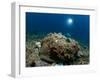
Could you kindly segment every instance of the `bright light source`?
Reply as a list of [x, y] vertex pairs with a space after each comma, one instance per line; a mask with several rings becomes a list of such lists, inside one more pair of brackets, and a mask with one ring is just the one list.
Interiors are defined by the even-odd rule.
[[67, 20], [67, 24], [71, 25], [73, 23], [73, 19], [72, 18], [68, 18]]

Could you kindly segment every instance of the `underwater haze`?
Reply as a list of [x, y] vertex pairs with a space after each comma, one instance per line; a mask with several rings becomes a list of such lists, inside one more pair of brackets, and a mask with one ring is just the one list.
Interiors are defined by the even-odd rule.
[[40, 35], [41, 34], [46, 34], [52, 32], [60, 32], [67, 36], [69, 36], [78, 40], [83, 43], [87, 45], [89, 45], [89, 25], [90, 27], [89, 22], [90, 22], [89, 15], [72, 14], [61, 14], [45, 13], [40, 13], [26, 12], [26, 33], [31, 35], [35, 33]]
[[46, 13], [30, 12], [26, 12], [25, 18], [26, 24], [26, 43], [26, 67], [34, 67], [43, 66], [47, 66], [72, 65], [82, 65], [89, 64], [90, 60], [89, 62], [89, 40], [90, 36], [89, 32], [90, 28], [90, 17], [89, 15], [71, 14], [52, 13]]

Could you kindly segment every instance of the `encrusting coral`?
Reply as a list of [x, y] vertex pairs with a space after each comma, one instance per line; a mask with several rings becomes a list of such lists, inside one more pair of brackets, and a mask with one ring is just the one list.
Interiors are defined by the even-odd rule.
[[74, 61], [76, 57], [78, 54], [78, 50], [79, 52], [80, 48], [77, 41], [74, 40], [70, 38], [65, 37], [65, 36], [60, 33], [51, 33], [47, 35], [41, 42], [40, 55], [41, 59], [47, 60], [48, 61], [55, 62], [59, 64], [61, 63], [66, 64], [72, 64], [73, 63], [73, 59]]

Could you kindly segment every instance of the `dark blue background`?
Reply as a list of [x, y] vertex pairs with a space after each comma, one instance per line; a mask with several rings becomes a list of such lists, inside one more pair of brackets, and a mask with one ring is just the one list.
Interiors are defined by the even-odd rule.
[[[40, 13], [26, 12], [26, 34], [27, 34], [42, 33], [40, 34], [44, 33], [55, 32], [61, 32], [66, 35], [68, 32], [71, 36], [72, 37], [86, 44], [89, 44], [89, 15], [80, 15], [76, 14], [78, 15], [72, 14], [58, 14], [44, 13]], [[67, 20], [68, 18], [72, 18], [73, 20], [73, 24], [69, 25], [67, 24]]]

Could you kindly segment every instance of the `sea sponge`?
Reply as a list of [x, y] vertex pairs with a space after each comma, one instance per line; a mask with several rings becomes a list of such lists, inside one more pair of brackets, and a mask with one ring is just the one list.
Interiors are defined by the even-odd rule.
[[78, 42], [73, 39], [69, 38], [68, 38], [60, 33], [49, 33], [45, 38], [44, 36], [44, 40], [43, 38], [41, 42], [41, 47], [39, 53], [40, 51], [40, 57], [41, 59], [44, 58], [48, 60], [52, 60], [50, 61], [55, 62], [59, 64], [72, 64], [74, 59], [75, 59], [78, 53], [78, 52], [80, 49]]

